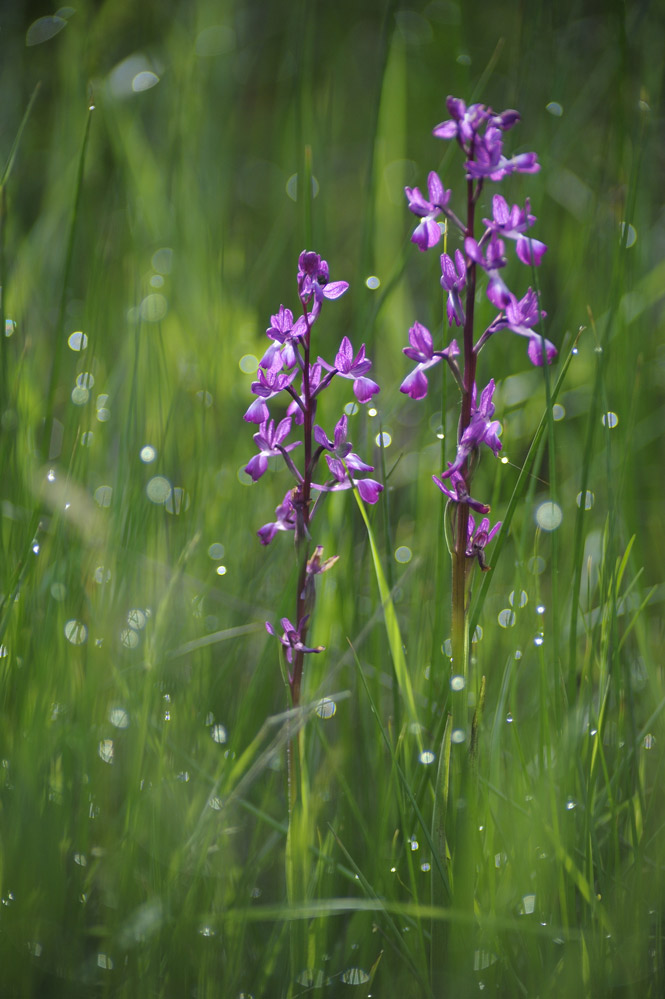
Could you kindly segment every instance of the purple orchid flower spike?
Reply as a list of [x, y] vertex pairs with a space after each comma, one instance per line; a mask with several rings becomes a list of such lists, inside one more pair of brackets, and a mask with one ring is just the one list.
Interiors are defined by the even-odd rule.
[[501, 422], [492, 420], [495, 410], [492, 400], [495, 388], [495, 382], [492, 378], [481, 394], [480, 404], [476, 407], [476, 385], [473, 389], [472, 406], [470, 423], [464, 431], [459, 442], [455, 459], [441, 475], [441, 479], [445, 479], [460, 471], [472, 452], [482, 444], [486, 444], [496, 455], [501, 450], [502, 445], [498, 435], [501, 429]]
[[411, 240], [422, 251], [432, 248], [438, 243], [442, 235], [440, 227], [436, 220], [450, 200], [452, 191], [446, 191], [437, 173], [433, 171], [428, 175], [428, 189], [429, 201], [425, 199], [418, 188], [405, 187], [405, 191], [409, 204], [409, 210], [422, 219], [414, 231]]
[[353, 355], [353, 348], [348, 337], [344, 335], [333, 366], [329, 364], [319, 356], [318, 362], [330, 372], [335, 372], [342, 377], [353, 380], [353, 390], [359, 403], [369, 402], [372, 396], [380, 391], [378, 384], [364, 375], [371, 368], [372, 362], [365, 355], [365, 344], [362, 345], [355, 357]]
[[455, 503], [466, 504], [472, 509], [482, 514], [486, 514], [490, 512], [490, 507], [474, 499], [470, 496], [463, 476], [458, 472], [453, 472], [448, 483], [436, 476], [432, 476], [433, 481], [449, 500]]
[[319, 653], [324, 651], [324, 647], [320, 646], [314, 647], [310, 647], [305, 644], [302, 636], [307, 624], [308, 615], [300, 620], [296, 629], [289, 619], [285, 617], [281, 619], [281, 624], [284, 634], [280, 636], [269, 621], [265, 622], [266, 630], [272, 635], [278, 638], [278, 641], [285, 647], [286, 651], [285, 656], [288, 663], [292, 664], [294, 652], [311, 653]]
[[534, 365], [542, 367], [544, 363], [551, 364], [557, 352], [554, 345], [535, 331], [533, 327], [540, 319], [545, 317], [546, 313], [538, 308], [538, 296], [530, 287], [524, 296], [519, 301], [513, 296], [506, 308], [506, 317], [499, 327], [504, 326], [513, 332], [529, 339], [528, 354], [529, 358]]
[[281, 368], [289, 370], [299, 361], [296, 346], [307, 332], [308, 326], [304, 316], [300, 316], [294, 323], [292, 311], [280, 304], [279, 312], [271, 317], [271, 325], [266, 331], [266, 335], [274, 342], [269, 346], [260, 362], [259, 367], [264, 368], [271, 368], [275, 362], [275, 357], [279, 355], [281, 362]]
[[316, 318], [320, 312], [322, 304], [324, 299], [332, 300], [341, 296], [349, 287], [348, 282], [342, 281], [330, 282], [328, 263], [313, 251], [303, 251], [300, 255], [298, 263], [298, 287], [300, 300], [304, 305], [314, 296], [314, 303], [310, 314], [312, 318]]
[[296, 526], [296, 511], [293, 504], [293, 490], [289, 490], [286, 494], [283, 501], [275, 510], [275, 521], [264, 525], [256, 532], [262, 545], [267, 546], [274, 538], [277, 533], [281, 531], [294, 531]]
[[335, 475], [339, 468], [339, 463], [343, 460], [347, 468], [352, 472], [358, 471], [363, 472], [374, 471], [373, 467], [364, 462], [356, 453], [352, 452], [352, 445], [347, 439], [348, 418], [344, 414], [335, 426], [334, 438], [332, 442], [320, 427], [315, 427], [314, 432], [315, 439], [322, 449], [331, 451], [331, 456], [325, 455], [329, 465], [331, 460], [336, 459], [335, 470], [331, 469]]
[[493, 233], [484, 253], [477, 241], [471, 237], [467, 237], [464, 242], [465, 250], [470, 259], [483, 268], [489, 276], [487, 291], [487, 296], [494, 306], [499, 309], [505, 309], [511, 300], [512, 294], [502, 278], [499, 272], [507, 263], [504, 253], [504, 242]]
[[513, 172], [528, 173], [537, 173], [540, 169], [540, 165], [537, 160], [537, 155], [532, 152], [520, 154], [507, 159], [503, 154], [502, 130], [495, 127], [488, 127], [484, 136], [478, 136], [473, 148], [473, 159], [468, 160], [465, 165], [467, 179], [477, 179], [488, 178], [496, 183]]
[[494, 526], [490, 528], [490, 522], [488, 518], [484, 516], [476, 531], [474, 517], [470, 513], [468, 522], [466, 554], [467, 558], [476, 558], [482, 571], [487, 571], [491, 569], [485, 560], [484, 550], [497, 534], [502, 526], [502, 522], [497, 522]]
[[444, 358], [451, 362], [460, 352], [456, 340], [452, 340], [449, 346], [441, 351], [434, 351], [432, 338], [428, 329], [416, 321], [409, 331], [409, 337], [410, 347], [403, 348], [403, 353], [412, 360], [417, 361], [417, 366], [403, 381], [399, 390], [415, 400], [420, 400], [426, 396], [428, 389], [428, 382], [424, 372], [438, 363]]
[[[382, 484], [370, 478], [351, 478], [347, 472], [343, 462], [337, 458], [326, 455], [326, 460], [333, 478], [333, 482], [322, 485], [312, 484], [312, 488], [320, 492], [336, 492], [351, 489], [355, 486], [364, 502], [371, 504], [376, 503], [383, 488]], [[347, 468], [353, 471], [373, 471], [373, 466], [369, 466], [353, 455], [356, 460], [353, 470], [346, 459]]]
[[261, 425], [260, 431], [254, 434], [254, 440], [259, 448], [259, 454], [254, 456], [245, 467], [245, 472], [256, 482], [267, 470], [269, 457], [279, 455], [285, 456], [290, 451], [302, 443], [298, 441], [283, 447], [282, 442], [290, 433], [292, 422], [291, 417], [286, 417], [275, 427], [275, 420]]
[[459, 293], [466, 284], [466, 261], [461, 251], [457, 248], [454, 261], [447, 253], [441, 254], [441, 262], [442, 276], [440, 280], [442, 287], [448, 291], [447, 310], [448, 319], [450, 324], [454, 323], [458, 326], [462, 326], [465, 320], [465, 316]]
[[291, 383], [297, 374], [297, 368], [287, 373], [282, 373], [282, 361], [278, 354], [271, 361], [271, 367], [258, 369], [258, 379], [251, 386], [251, 391], [258, 397], [250, 406], [244, 415], [246, 421], [261, 424], [266, 423], [270, 416], [266, 401], [277, 395]]
[[547, 248], [546, 244], [538, 240], [530, 238], [524, 234], [535, 223], [536, 217], [530, 213], [530, 202], [527, 197], [524, 209], [516, 204], [509, 208], [508, 203], [501, 195], [496, 194], [493, 198], [493, 220], [483, 219], [484, 224], [495, 233], [516, 242], [516, 253], [521, 262], [529, 266], [539, 265]]
[[433, 135], [438, 138], [445, 139], [457, 138], [463, 147], [469, 146], [479, 129], [487, 118], [489, 113], [483, 104], [472, 104], [468, 108], [463, 100], [448, 95], [446, 106], [452, 118], [437, 125], [433, 130]]

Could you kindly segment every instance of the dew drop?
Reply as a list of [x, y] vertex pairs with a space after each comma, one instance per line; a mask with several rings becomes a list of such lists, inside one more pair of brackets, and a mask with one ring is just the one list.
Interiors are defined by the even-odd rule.
[[164, 277], [159, 274], [153, 274], [149, 281], [150, 286], [154, 288], [162, 288], [165, 283]]
[[76, 331], [71, 334], [68, 339], [68, 345], [72, 351], [78, 352], [86, 349], [88, 342], [88, 336], [84, 333], [80, 331]]
[[560, 506], [552, 501], [546, 501], [537, 508], [535, 515], [536, 522], [541, 529], [550, 532], [555, 530], [562, 524], [563, 514]]
[[576, 347], [573, 347], [571, 350], [571, 354], [574, 355], [578, 355], [579, 351], [580, 350]]
[[364, 984], [370, 980], [370, 975], [363, 969], [359, 967], [350, 967], [343, 972], [341, 976], [341, 981], [346, 984], [351, 985], [357, 985]]
[[609, 411], [602, 415], [602, 424], [610, 429], [614, 429], [618, 425], [619, 419], [618, 415], [614, 411]]
[[64, 631], [65, 637], [72, 645], [83, 645], [87, 640], [88, 634], [88, 630], [85, 624], [75, 619], [70, 619], [64, 626]]
[[127, 622], [130, 628], [137, 631], [145, 628], [147, 618], [145, 613], [140, 609], [136, 608], [129, 611], [127, 617]]
[[78, 865], [82, 867], [87, 867], [87, 857], [82, 853], [78, 852], [73, 855], [74, 862]]
[[50, 589], [51, 595], [56, 602], [63, 602], [66, 596], [67, 591], [65, 585], [62, 583], [56, 582], [51, 585]]
[[85, 431], [81, 436], [81, 442], [82, 446], [89, 447], [92, 445], [94, 438], [94, 431]]
[[133, 77], [131, 86], [133, 91], [137, 93], [151, 89], [159, 83], [159, 77], [152, 71], [145, 70], [138, 73]]
[[211, 727], [210, 733], [212, 740], [219, 744], [224, 744], [227, 740], [227, 730], [222, 724], [216, 724]]
[[259, 362], [255, 355], [251, 354], [246, 354], [241, 357], [238, 363], [241, 371], [248, 374], [254, 374], [258, 370]]
[[9, 338], [12, 337], [15, 332], [16, 328], [16, 322], [9, 318], [5, 320], [5, 337]]
[[172, 486], [168, 479], [162, 476], [155, 476], [148, 481], [146, 488], [146, 493], [150, 501], [156, 504], [164, 504], [170, 495], [172, 490]]
[[514, 654], [514, 659], [519, 661], [522, 657], [522, 651], [519, 649], [517, 649]]
[[76, 379], [76, 385], [83, 388], [90, 389], [94, 386], [95, 380], [92, 374], [87, 372], [83, 372], [78, 375]]
[[81, 406], [85, 405], [88, 401], [91, 394], [88, 389], [82, 386], [76, 386], [71, 393], [71, 400], [74, 405]]
[[147, 464], [154, 462], [157, 456], [157, 451], [153, 446], [149, 445], [144, 445], [141, 449], [139, 453], [139, 457], [142, 462]]
[[631, 223], [621, 222], [620, 226], [621, 230], [621, 240], [625, 242], [625, 247], [628, 248], [632, 247], [637, 242], [637, 233], [635, 228]]
[[466, 685], [465, 677], [461, 675], [456, 675], [450, 678], [450, 686], [453, 691], [460, 691], [464, 689]]
[[134, 649], [139, 645], [140, 639], [139, 634], [132, 628], [126, 628], [121, 631], [120, 636], [120, 642], [125, 648]]
[[643, 745], [644, 749], [648, 750], [652, 749], [655, 744], [656, 740], [654, 736], [650, 733], [647, 733], [644, 738]]
[[511, 608], [505, 608], [498, 613], [498, 623], [503, 628], [513, 627], [516, 620], [516, 616], [514, 612]]
[[108, 508], [111, 504], [113, 491], [111, 486], [107, 485], [102, 485], [95, 490], [93, 497], [97, 505], [102, 508]]
[[429, 862], [425, 861], [425, 862], [421, 863], [420, 868], [421, 871], [425, 873], [430, 872], [431, 868], [431, 866]]
[[556, 117], [561, 117], [563, 113], [563, 108], [561, 104], [555, 101], [550, 101], [546, 106], [547, 112]]
[[124, 707], [114, 706], [109, 708], [108, 717], [109, 722], [115, 727], [119, 729], [125, 729], [129, 727], [130, 722], [129, 713]]
[[114, 745], [113, 740], [109, 739], [99, 741], [98, 754], [104, 763], [112, 764], [114, 760]]
[[[594, 493], [588, 490], [584, 493], [584, 509], [587, 510], [591, 509], [594, 505], [595, 499]], [[578, 507], [582, 507], [582, 492], [579, 492], [576, 498], [576, 502]]]
[[538, 633], [533, 640], [534, 645], [538, 647], [542, 646], [544, 642], [544, 636], [542, 633]]
[[555, 422], [561, 421], [565, 418], [566, 412], [565, 407], [560, 404], [555, 404], [552, 408], [552, 417]]
[[512, 607], [517, 606], [521, 608], [527, 605], [528, 601], [528, 595], [525, 590], [521, 590], [518, 595], [514, 590], [509, 595], [509, 603]]
[[434, 752], [430, 750], [423, 750], [419, 755], [419, 762], [424, 765], [430, 765], [435, 762], [436, 756]]
[[100, 585], [110, 581], [111, 577], [111, 571], [103, 566], [99, 565], [95, 570], [93, 576], [95, 582]]
[[450, 638], [447, 638], [442, 645], [441, 650], [443, 654], [452, 659], [452, 642]]
[[405, 564], [409, 562], [412, 557], [412, 553], [411, 549], [407, 546], [399, 546], [395, 551], [394, 555], [395, 559], [398, 563]]
[[534, 894], [528, 894], [522, 897], [520, 910], [520, 914], [525, 915], [533, 914], [535, 909], [536, 895]]
[[536, 614], [541, 615], [545, 614], [546, 609], [545, 605], [541, 604], [540, 604], [536, 606]]
[[365, 284], [367, 288], [371, 290], [375, 290], [379, 288], [381, 283], [380, 279], [377, 276], [373, 275], [366, 278]]
[[324, 697], [318, 701], [314, 710], [319, 717], [326, 720], [331, 718], [335, 715], [337, 708], [335, 703], [331, 698]]
[[384, 431], [376, 435], [375, 442], [378, 447], [386, 448], [390, 446], [392, 442], [392, 438], [390, 433]]
[[108, 955], [100, 951], [97, 956], [97, 966], [101, 969], [107, 970], [111, 970], [114, 968], [114, 964], [112, 958]]
[[111, 411], [107, 408], [103, 407], [97, 409], [96, 417], [99, 422], [108, 422], [111, 417]]
[[198, 931], [201, 936], [208, 938], [215, 936], [215, 931], [210, 925], [205, 925], [200, 927]]
[[461, 744], [465, 742], [466, 738], [466, 732], [462, 729], [457, 728], [453, 730], [451, 734], [451, 742], [454, 744]]
[[359, 407], [356, 402], [348, 402], [344, 407], [344, 411], [347, 416], [352, 416], [358, 413]]
[[571, 811], [575, 809], [576, 808], [576, 804], [575, 800], [571, 797], [568, 797], [566, 801], [566, 810]]
[[377, 416], [378, 412], [377, 408], [371, 407], [367, 410], [367, 415], [371, 418], [373, 418]]
[[481, 626], [477, 625], [471, 637], [471, 642], [476, 643], [481, 641], [483, 637], [483, 630]]
[[140, 304], [139, 309], [139, 314], [142, 320], [147, 323], [158, 323], [166, 316], [168, 309], [168, 302], [164, 295], [158, 292], [154, 292], [147, 295]]
[[511, 712], [508, 712], [507, 716], [506, 717], [506, 723], [510, 724], [514, 721], [513, 716]]

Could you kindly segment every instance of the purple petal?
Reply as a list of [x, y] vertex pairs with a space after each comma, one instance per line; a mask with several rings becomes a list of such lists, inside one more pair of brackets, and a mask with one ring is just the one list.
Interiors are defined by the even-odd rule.
[[341, 373], [348, 373], [351, 367], [353, 360], [353, 351], [351, 343], [348, 337], [344, 335], [335, 359], [335, 368]]
[[338, 281], [332, 282], [326, 284], [323, 289], [323, 294], [326, 299], [331, 300], [336, 299], [345, 293], [349, 286], [348, 282], [342, 281]]
[[383, 489], [383, 485], [375, 480], [369, 479], [361, 479], [356, 482], [360, 495], [364, 502], [371, 504], [375, 504], [378, 500], [380, 494]]
[[359, 403], [367, 403], [374, 395], [380, 391], [379, 385], [371, 379], [364, 377], [355, 379], [353, 386], [353, 390]]
[[247, 474], [250, 475], [255, 483], [266, 472], [268, 465], [267, 458], [262, 454], [258, 454], [251, 459], [244, 469]]
[[420, 400], [426, 397], [428, 389], [428, 380], [419, 366], [414, 371], [409, 374], [403, 381], [400, 387], [401, 392], [408, 395], [414, 400]]
[[516, 253], [521, 262], [528, 266], [539, 265], [545, 252], [547, 251], [547, 246], [541, 241], [524, 236], [519, 236], [516, 242]]
[[257, 424], [263, 424], [269, 419], [270, 415], [268, 408], [263, 398], [259, 397], [253, 401], [244, 415], [244, 421], [251, 422]]
[[535, 334], [529, 338], [528, 354], [529, 358], [534, 365], [539, 366], [543, 366], [544, 362], [543, 355], [543, 342], [545, 347], [545, 354], [547, 363], [551, 364], [557, 353], [555, 346], [548, 340], [543, 338]]

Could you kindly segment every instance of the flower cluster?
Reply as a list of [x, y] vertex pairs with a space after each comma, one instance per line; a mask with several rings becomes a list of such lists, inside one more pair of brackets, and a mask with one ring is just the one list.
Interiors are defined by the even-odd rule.
[[[343, 414], [335, 427], [332, 440], [315, 421], [319, 396], [337, 376], [351, 381], [355, 397], [359, 403], [367, 403], [379, 390], [379, 385], [368, 376], [372, 364], [366, 356], [364, 344], [355, 352], [349, 337], [343, 336], [332, 364], [317, 354], [315, 361], [310, 339], [325, 302], [337, 299], [349, 289], [346, 281], [330, 281], [328, 264], [316, 252], [302, 251], [298, 262], [297, 283], [300, 313], [295, 319], [292, 310], [282, 305], [272, 317], [266, 334], [270, 342], [259, 364], [257, 375], [251, 387], [255, 398], [244, 415], [244, 420], [259, 425], [254, 437], [258, 451], [245, 466], [246, 473], [256, 482], [266, 473], [270, 458], [281, 457], [294, 482], [275, 511], [275, 520], [262, 526], [257, 533], [262, 545], [269, 545], [278, 532], [293, 532], [301, 553], [302, 562], [296, 602], [296, 627], [286, 618], [282, 619], [283, 637], [278, 639], [285, 646], [293, 701], [298, 703], [303, 654], [322, 651], [307, 644], [307, 633], [314, 595], [314, 576], [330, 567], [336, 558], [321, 560], [321, 548], [309, 557], [310, 525], [319, 501], [324, 494], [356, 487], [365, 502], [376, 503], [383, 486], [367, 474], [375, 470], [353, 452], [353, 445], [348, 439], [348, 418]], [[329, 472], [321, 483], [313, 480], [323, 455]], [[281, 419], [272, 417], [269, 405], [279, 399]], [[271, 624], [266, 624], [268, 632], [276, 634]], [[300, 464], [296, 464], [297, 455], [303, 455]]]
[[[430, 330], [417, 321], [409, 331], [409, 345], [403, 353], [417, 364], [402, 382], [401, 391], [416, 400], [424, 398], [429, 387], [425, 372], [445, 358], [463, 395], [456, 456], [441, 475], [433, 479], [453, 505], [467, 507], [464, 522], [468, 536], [454, 538], [460, 557], [476, 558], [482, 569], [487, 568], [482, 551], [499, 529], [485, 518], [476, 532], [469, 509], [485, 515], [490, 507], [471, 497], [470, 488], [475, 456], [484, 444], [496, 455], [501, 448], [499, 421], [494, 421], [494, 379], [478, 394], [475, 378], [477, 356], [492, 335], [506, 329], [528, 340], [527, 354], [532, 364], [540, 366], [551, 363], [556, 354], [556, 347], [536, 329], [546, 314], [540, 308], [537, 294], [531, 287], [518, 299], [503, 277], [508, 264], [506, 241], [514, 243], [517, 260], [528, 267], [539, 266], [548, 247], [528, 233], [536, 221], [527, 198], [524, 205], [510, 205], [500, 193], [492, 197], [492, 218], [483, 218], [483, 231], [475, 238], [475, 209], [486, 181], [497, 182], [514, 173], [536, 173], [540, 168], [535, 152], [506, 156], [503, 137], [521, 118], [513, 109], [497, 113], [482, 104], [467, 105], [461, 100], [450, 96], [446, 102], [450, 118], [433, 128], [434, 137], [457, 142], [465, 157], [464, 167], [467, 184], [467, 219], [463, 223], [451, 207], [451, 195], [435, 172], [429, 173], [426, 198], [418, 188], [405, 188], [409, 209], [420, 219], [411, 238], [422, 252], [437, 246], [444, 230], [437, 220], [441, 215], [452, 228], [459, 231], [463, 249], [441, 254], [441, 285], [446, 294], [446, 310], [449, 325], [463, 330], [463, 348], [453, 338], [445, 348], [435, 350]], [[487, 275], [486, 295], [498, 313], [479, 337], [474, 334], [473, 309], [477, 271]]]

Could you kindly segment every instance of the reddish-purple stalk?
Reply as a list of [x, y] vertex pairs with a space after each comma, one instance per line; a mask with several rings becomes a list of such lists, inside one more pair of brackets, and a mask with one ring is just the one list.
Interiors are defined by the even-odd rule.
[[[453, 658], [457, 670], [466, 678], [468, 671], [468, 661], [466, 629], [466, 597], [467, 559], [466, 552], [469, 517], [469, 506], [465, 503], [458, 503], [455, 517], [454, 546], [452, 554], [452, 605], [451, 638]], [[470, 259], [467, 268], [466, 303], [463, 337], [464, 343], [464, 368], [462, 382], [462, 403], [458, 431], [458, 443], [471, 421], [472, 401], [476, 370], [476, 355], [474, 349], [474, 313], [476, 282], [476, 263]], [[467, 223], [464, 236], [474, 238], [475, 220], [475, 207], [482, 188], [482, 179], [478, 183], [475, 192], [473, 179], [469, 178], [467, 182]], [[468, 458], [460, 471], [468, 484]]]

